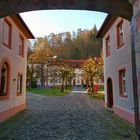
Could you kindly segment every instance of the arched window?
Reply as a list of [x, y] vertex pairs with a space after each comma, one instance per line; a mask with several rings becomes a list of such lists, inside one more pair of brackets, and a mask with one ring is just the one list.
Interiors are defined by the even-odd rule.
[[8, 86], [9, 80], [8, 82], [9, 78], [9, 67], [8, 63], [4, 62], [3, 64], [2, 62], [0, 73], [1, 71], [0, 82], [0, 97], [3, 96], [7, 96], [8, 94], [8, 88], [9, 84]]

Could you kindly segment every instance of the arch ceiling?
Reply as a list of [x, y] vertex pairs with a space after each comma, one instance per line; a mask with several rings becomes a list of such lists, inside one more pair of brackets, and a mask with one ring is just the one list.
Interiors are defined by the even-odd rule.
[[129, 2], [128, 0], [0, 0], [0, 17], [9, 16], [7, 15], [12, 15], [23, 12], [38, 10], [60, 9], [64, 9], [81, 10], [87, 10], [98, 11], [108, 13], [113, 15], [120, 16], [129, 20], [131, 20], [130, 19], [132, 15], [132, 7]]

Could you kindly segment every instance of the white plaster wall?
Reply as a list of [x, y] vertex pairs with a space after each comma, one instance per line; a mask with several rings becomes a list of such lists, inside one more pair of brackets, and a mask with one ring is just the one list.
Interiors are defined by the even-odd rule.
[[48, 82], [48, 86], [58, 86], [62, 85], [62, 80], [58, 78], [54, 79], [58, 81], [54, 83], [54, 81], [51, 82], [53, 83], [50, 82], [52, 78], [49, 78]]
[[82, 70], [79, 68], [75, 68], [75, 78], [76, 82], [75, 80], [76, 84], [77, 85], [81, 85], [82, 83], [81, 82], [82, 78], [81, 73], [82, 75]]
[[[105, 85], [105, 95], [107, 94], [107, 78], [111, 77], [113, 84], [113, 98], [114, 106], [116, 106], [124, 109], [130, 112], [133, 112], [133, 94], [132, 77], [132, 72], [131, 53], [131, 49], [130, 30], [130, 24], [127, 20], [123, 20], [124, 22], [123, 26], [124, 36], [124, 46], [119, 49], [117, 49], [117, 39], [116, 34], [117, 36], [116, 29], [117, 25], [121, 19], [122, 18], [118, 18], [117, 20], [110, 29], [105, 35], [103, 39], [103, 47], [104, 61], [105, 67], [104, 71]], [[127, 93], [128, 97], [127, 98], [123, 97], [120, 97], [119, 92], [119, 78], [118, 71], [123, 67], [125, 67], [126, 71], [126, 77]], [[110, 33], [111, 56], [110, 54], [110, 56], [106, 58], [106, 51], [105, 40]], [[106, 103], [107, 101], [107, 96], [105, 96], [105, 101]]]
[[[81, 85], [82, 83], [81, 82], [83, 77], [82, 76], [82, 72], [81, 68], [75, 68], [74, 72], [75, 74], [75, 76], [72, 80], [71, 85], [73, 85], [73, 80], [75, 80], [75, 84], [77, 85]], [[49, 86], [56, 85], [57, 86], [62, 85], [62, 80], [58, 77], [56, 78], [57, 82], [58, 83], [53, 84], [55, 83], [50, 83], [50, 80], [52, 79], [49, 74], [48, 85]], [[83, 82], [86, 83], [85, 79]], [[78, 84], [78, 80], [79, 78], [79, 82]], [[52, 70], [54, 66], [55, 67], [54, 65], [52, 68]]]
[[[28, 41], [26, 37], [24, 35], [15, 24], [8, 16], [7, 18], [10, 23], [11, 23], [12, 27], [12, 34], [11, 49], [8, 48], [4, 46], [2, 42], [3, 24], [3, 19], [0, 19], [0, 63], [2, 59], [6, 57], [7, 58], [9, 59], [10, 63], [10, 70], [11, 68], [10, 77], [10, 82], [9, 95], [9, 99], [1, 100], [0, 101], [0, 112], [1, 112], [8, 109], [19, 105], [25, 103], [26, 83], [26, 63], [27, 53]], [[23, 75], [23, 77], [22, 96], [17, 96], [17, 80], [18, 73], [24, 74]], [[21, 34], [24, 38], [24, 58], [18, 55], [18, 50], [19, 38], [19, 34]], [[13, 80], [13, 79], [16, 79], [15, 83]]]

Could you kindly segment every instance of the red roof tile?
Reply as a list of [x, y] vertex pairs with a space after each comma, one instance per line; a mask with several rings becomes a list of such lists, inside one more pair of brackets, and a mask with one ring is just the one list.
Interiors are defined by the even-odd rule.
[[80, 68], [82, 65], [86, 60], [63, 60], [59, 61], [49, 61], [49, 64], [47, 65], [52, 66], [56, 66], [64, 64], [66, 64], [74, 68]]

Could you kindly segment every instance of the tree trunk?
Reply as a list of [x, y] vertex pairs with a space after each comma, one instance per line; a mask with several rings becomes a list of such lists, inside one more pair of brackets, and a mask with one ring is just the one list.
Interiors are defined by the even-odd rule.
[[29, 88], [33, 87], [32, 86], [32, 78], [29, 78]]
[[62, 81], [61, 92], [64, 92], [64, 78]]
[[68, 80], [66, 78], [66, 89], [68, 86]]
[[91, 80], [91, 88], [92, 90], [91, 89], [92, 93], [94, 93], [93, 84], [93, 79], [91, 78], [90, 82]]
[[31, 89], [33, 84], [31, 83], [33, 83], [33, 79], [34, 69], [33, 65], [31, 65], [31, 72], [29, 78], [29, 86]]
[[89, 87], [89, 80], [86, 80], [86, 89], [90, 88]]
[[72, 84], [72, 80], [69, 80], [69, 84], [70, 82], [69, 87], [71, 87], [72, 86], [71, 82]]
[[44, 65], [41, 64], [41, 87], [45, 86], [44, 85]]

